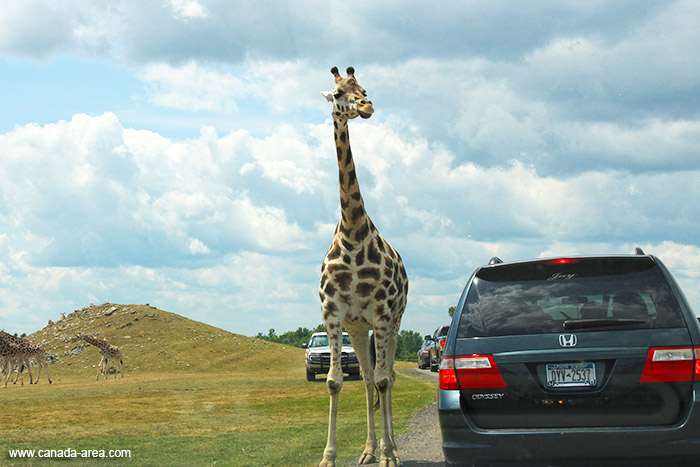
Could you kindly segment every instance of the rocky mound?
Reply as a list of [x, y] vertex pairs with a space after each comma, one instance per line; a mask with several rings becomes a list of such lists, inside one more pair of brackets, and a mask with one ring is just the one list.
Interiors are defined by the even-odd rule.
[[184, 372], [217, 371], [232, 372], [261, 367], [303, 365], [303, 351], [236, 334], [146, 305], [124, 305], [105, 303], [76, 310], [58, 321], [29, 336], [29, 340], [43, 345], [53, 362], [52, 369], [75, 374], [95, 371], [100, 359], [99, 351], [78, 338], [79, 333], [103, 339], [120, 348], [124, 357], [125, 374], [131, 371], [148, 372]]

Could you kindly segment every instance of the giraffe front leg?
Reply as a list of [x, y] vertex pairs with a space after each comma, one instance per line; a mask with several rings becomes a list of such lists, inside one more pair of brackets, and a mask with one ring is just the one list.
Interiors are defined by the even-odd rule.
[[11, 359], [8, 358], [4, 363], [5, 367], [5, 388], [7, 388], [7, 383], [11, 373], [12, 369], [11, 363]]
[[102, 356], [97, 368], [96, 381], [100, 380], [99, 379], [100, 374], [103, 368], [104, 360], [104, 356]]
[[327, 376], [327, 384], [330, 395], [329, 423], [327, 443], [322, 461], [319, 463], [319, 467], [334, 467], [337, 455], [336, 440], [336, 424], [339, 396], [343, 382], [343, 376], [341, 363], [342, 333], [339, 325], [334, 333], [328, 332], [329, 344], [331, 352], [331, 358], [330, 369]]

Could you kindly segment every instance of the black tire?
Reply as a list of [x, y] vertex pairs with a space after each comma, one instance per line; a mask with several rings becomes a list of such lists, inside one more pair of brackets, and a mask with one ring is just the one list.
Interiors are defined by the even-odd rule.
[[307, 381], [315, 381], [316, 379], [316, 375], [314, 372], [310, 371], [307, 368], [306, 373], [306, 377]]

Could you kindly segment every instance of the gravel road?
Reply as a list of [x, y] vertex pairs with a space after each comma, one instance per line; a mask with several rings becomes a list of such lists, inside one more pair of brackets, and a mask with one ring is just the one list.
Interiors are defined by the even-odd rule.
[[[400, 457], [404, 467], [445, 467], [444, 459], [441, 445], [442, 441], [437, 414], [437, 403], [432, 403], [415, 413], [408, 423], [409, 431], [397, 436], [396, 441]], [[435, 389], [437, 390], [438, 373], [413, 368], [411, 369], [401, 369], [397, 371], [411, 377], [425, 379], [435, 384]], [[355, 460], [348, 464], [347, 467], [356, 467], [359, 461], [359, 455]]]

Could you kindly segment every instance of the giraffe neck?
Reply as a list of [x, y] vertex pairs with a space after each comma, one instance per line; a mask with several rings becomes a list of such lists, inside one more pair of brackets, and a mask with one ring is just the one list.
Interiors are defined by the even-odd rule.
[[349, 140], [348, 119], [335, 118], [334, 123], [334, 132], [339, 173], [339, 179], [341, 214], [341, 219], [338, 228], [348, 239], [352, 239], [354, 232], [367, 230], [368, 226], [368, 220], [360, 190]]
[[101, 349], [105, 347], [106, 341], [103, 341], [99, 340], [86, 336], [82, 337], [87, 343], [97, 347]]

